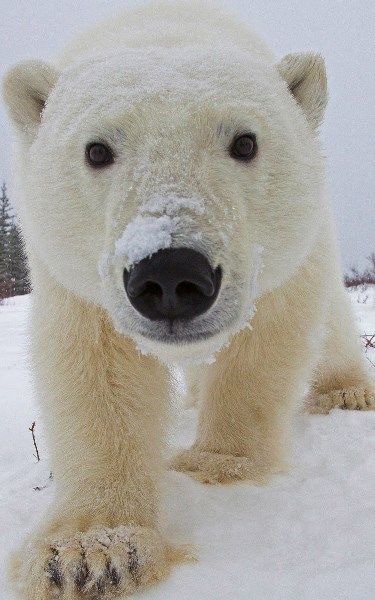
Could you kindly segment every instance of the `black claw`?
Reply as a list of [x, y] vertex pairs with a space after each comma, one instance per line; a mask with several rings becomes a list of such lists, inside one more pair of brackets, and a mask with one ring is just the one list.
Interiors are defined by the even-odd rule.
[[75, 583], [79, 589], [83, 589], [87, 581], [89, 574], [87, 566], [85, 562], [82, 562], [80, 566], [77, 569], [74, 580], [75, 580]]
[[112, 584], [112, 585], [116, 586], [120, 583], [121, 577], [119, 573], [115, 567], [111, 564], [110, 563], [107, 567], [108, 576]]
[[57, 554], [49, 561], [47, 569], [47, 573], [51, 580], [57, 587], [61, 588], [62, 586], [62, 576], [59, 569], [57, 558]]
[[136, 548], [130, 544], [129, 546], [128, 561], [128, 567], [130, 574], [136, 584], [138, 581], [138, 577], [139, 577], [138, 573], [139, 565], [138, 556]]
[[107, 583], [107, 579], [105, 575], [104, 575], [98, 579], [96, 583], [96, 587], [99, 594], [103, 594], [105, 591]]

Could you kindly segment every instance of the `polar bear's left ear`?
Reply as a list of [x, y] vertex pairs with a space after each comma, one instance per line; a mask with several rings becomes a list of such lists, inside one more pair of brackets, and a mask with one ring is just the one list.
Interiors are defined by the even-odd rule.
[[328, 98], [326, 70], [324, 60], [319, 54], [311, 53], [287, 54], [277, 66], [279, 73], [286, 82], [291, 92], [297, 101], [301, 106], [308, 120], [316, 129], [322, 122]]
[[27, 133], [34, 133], [39, 125], [41, 120], [41, 114], [44, 108], [48, 95], [58, 79], [58, 74], [55, 68], [44, 62], [29, 60], [17, 64], [10, 69], [4, 78], [3, 87], [3, 96], [11, 118], [16, 127]]

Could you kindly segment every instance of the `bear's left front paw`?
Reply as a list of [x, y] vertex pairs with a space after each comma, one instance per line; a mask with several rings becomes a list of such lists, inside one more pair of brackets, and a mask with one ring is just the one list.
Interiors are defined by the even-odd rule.
[[375, 395], [373, 391], [366, 388], [358, 388], [350, 387], [345, 389], [334, 389], [324, 394], [313, 393], [308, 397], [307, 404], [308, 411], [312, 414], [328, 414], [332, 409], [337, 408], [345, 410], [357, 410], [368, 411], [375, 410]]
[[228, 484], [245, 480], [250, 480], [254, 483], [261, 485], [267, 483], [273, 471], [266, 465], [256, 465], [250, 458], [243, 456], [238, 456], [209, 452], [200, 450], [193, 448], [181, 451], [170, 462], [170, 468], [176, 471], [183, 472], [195, 479], [206, 484]]

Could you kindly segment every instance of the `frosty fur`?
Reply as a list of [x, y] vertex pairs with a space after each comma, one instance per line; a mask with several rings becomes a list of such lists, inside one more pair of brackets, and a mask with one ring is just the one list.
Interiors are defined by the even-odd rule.
[[[333, 224], [324, 181], [324, 169], [316, 129], [322, 120], [327, 97], [323, 58], [311, 53], [290, 55], [278, 63], [270, 52], [245, 26], [206, 4], [157, 2], [146, 8], [126, 12], [77, 39], [54, 66], [32, 60], [14, 67], [5, 78], [4, 95], [18, 137], [19, 212], [27, 244], [33, 278], [32, 357], [37, 393], [44, 415], [57, 491], [56, 503], [40, 531], [29, 538], [12, 563], [12, 574], [22, 600], [107, 599], [139, 590], [167, 576], [173, 564], [186, 559], [188, 551], [173, 546], [157, 528], [164, 432], [167, 422], [169, 383], [165, 362], [201, 361], [216, 352], [216, 360], [207, 365], [188, 366], [189, 392], [199, 405], [200, 415], [196, 443], [173, 459], [171, 466], [206, 483], [226, 483], [246, 479], [260, 484], [288, 466], [288, 448], [293, 417], [310, 383], [309, 410], [326, 413], [333, 407], [374, 409], [374, 391], [362, 357], [348, 299], [342, 285]], [[223, 265], [222, 293], [210, 311], [190, 325], [195, 342], [169, 345], [161, 342], [163, 331], [143, 322], [126, 300], [121, 271], [144, 255], [170, 245], [186, 245], [204, 252], [214, 266]], [[91, 173], [83, 159], [85, 143], [99, 137], [118, 149], [115, 166]], [[236, 164], [226, 150], [234, 135], [245, 128], [257, 134], [260, 155], [249, 165]], [[156, 230], [152, 245], [136, 244], [134, 223], [145, 233]]]

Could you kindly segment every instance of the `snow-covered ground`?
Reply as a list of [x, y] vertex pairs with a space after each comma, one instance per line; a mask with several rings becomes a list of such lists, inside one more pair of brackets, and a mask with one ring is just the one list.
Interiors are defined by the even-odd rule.
[[[163, 518], [170, 539], [195, 544], [199, 554], [199, 563], [176, 568], [169, 580], [139, 597], [151, 600], [348, 600], [372, 600], [375, 596], [375, 413], [336, 411], [327, 416], [301, 416], [296, 424], [293, 467], [289, 475], [278, 476], [268, 487], [258, 487], [245, 483], [227, 487], [207, 487], [177, 473], [168, 473]], [[32, 391], [27, 363], [27, 328], [29, 297], [18, 297], [0, 307], [0, 553], [0, 599], [13, 599], [5, 578], [6, 556], [43, 512], [53, 495], [53, 482], [49, 480], [48, 458], [43, 438], [42, 424]], [[365, 293], [351, 293], [362, 333], [375, 334], [375, 290]], [[195, 409], [180, 409], [170, 442], [175, 445], [187, 445], [194, 435]], [[38, 463], [33, 455], [32, 437], [29, 428], [33, 421], [37, 423], [36, 434], [42, 461]], [[375, 351], [366, 355], [375, 364]]]

